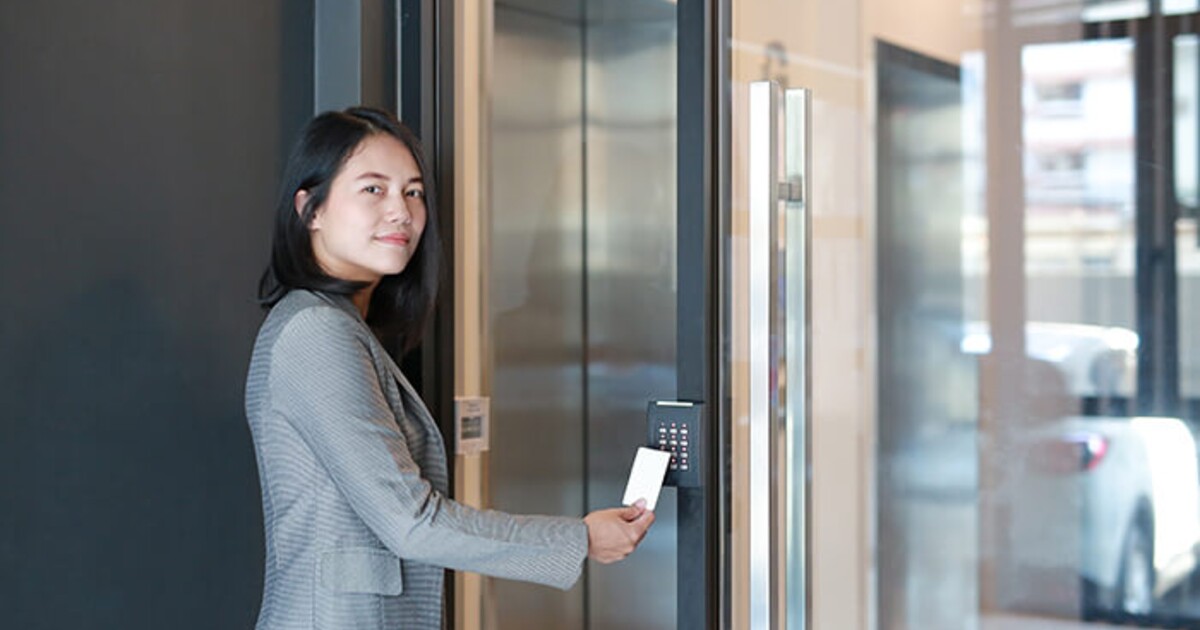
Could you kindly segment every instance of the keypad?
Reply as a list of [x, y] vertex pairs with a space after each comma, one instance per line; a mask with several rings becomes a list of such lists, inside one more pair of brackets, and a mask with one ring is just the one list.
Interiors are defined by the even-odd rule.
[[659, 450], [670, 452], [672, 455], [669, 466], [669, 470], [680, 471], [688, 471], [690, 467], [690, 454], [689, 449], [690, 439], [689, 428], [686, 424], [675, 421], [659, 420], [657, 430], [657, 446]]
[[647, 410], [647, 446], [666, 452], [671, 455], [664, 483], [668, 487], [699, 488], [704, 486], [700, 474], [706, 467], [702, 458], [704, 453], [703, 404], [698, 402], [676, 401], [650, 401]]

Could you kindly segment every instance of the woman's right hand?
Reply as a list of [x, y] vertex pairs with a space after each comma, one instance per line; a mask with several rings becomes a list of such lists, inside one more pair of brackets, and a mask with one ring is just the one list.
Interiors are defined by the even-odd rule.
[[606, 564], [622, 560], [635, 549], [654, 520], [654, 512], [645, 508], [645, 501], [639, 499], [636, 503], [628, 507], [599, 510], [590, 513], [583, 519], [588, 528], [589, 547], [588, 557], [598, 562]]

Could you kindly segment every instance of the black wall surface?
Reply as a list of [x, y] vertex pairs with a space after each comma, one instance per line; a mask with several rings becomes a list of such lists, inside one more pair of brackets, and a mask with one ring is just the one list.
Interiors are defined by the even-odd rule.
[[257, 473], [242, 407], [244, 375], [261, 312], [254, 301], [256, 281], [267, 256], [271, 209], [285, 149], [312, 109], [312, 2], [222, 0], [2, 1], [0, 11], [0, 628], [247, 628], [253, 625], [261, 590], [263, 549]]

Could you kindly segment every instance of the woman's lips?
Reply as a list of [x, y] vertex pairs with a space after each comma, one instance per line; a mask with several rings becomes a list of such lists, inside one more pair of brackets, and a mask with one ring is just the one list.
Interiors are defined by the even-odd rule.
[[386, 244], [403, 246], [408, 245], [411, 240], [409, 235], [401, 233], [394, 234], [387, 234], [376, 237], [378, 240]]

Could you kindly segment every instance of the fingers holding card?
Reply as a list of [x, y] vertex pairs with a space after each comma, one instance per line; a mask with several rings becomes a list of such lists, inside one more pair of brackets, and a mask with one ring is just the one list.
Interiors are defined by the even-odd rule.
[[640, 446], [637, 450], [623, 499], [623, 505], [631, 505], [641, 498], [645, 500], [647, 510], [654, 510], [667, 470], [671, 457], [670, 453]]

